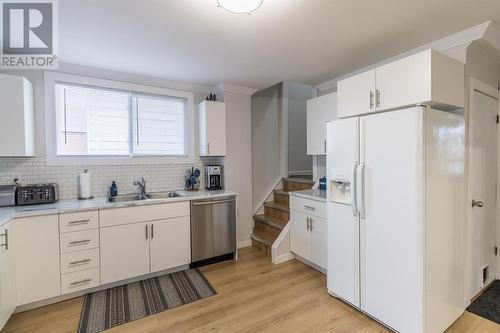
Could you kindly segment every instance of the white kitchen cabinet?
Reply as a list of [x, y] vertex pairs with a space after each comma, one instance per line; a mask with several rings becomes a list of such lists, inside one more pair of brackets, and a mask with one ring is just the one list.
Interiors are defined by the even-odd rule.
[[416, 105], [422, 103], [441, 109], [464, 108], [464, 65], [458, 61], [436, 51], [429, 49], [421, 52], [340, 81], [338, 83], [338, 117], [342, 118]]
[[375, 111], [375, 97], [376, 77], [375, 70], [371, 70], [364, 72], [340, 81], [337, 84], [337, 99], [338, 97], [337, 113], [339, 118], [343, 118], [373, 112]]
[[290, 196], [290, 221], [291, 225], [290, 234], [290, 243], [291, 251], [302, 258], [322, 269], [326, 271], [327, 263], [327, 235], [326, 212], [326, 203], [310, 199], [301, 198], [294, 196]]
[[198, 114], [199, 118], [199, 156], [226, 156], [226, 130], [225, 103], [221, 102], [207, 101], [203, 101], [199, 106]]
[[337, 93], [330, 93], [307, 101], [307, 155], [326, 155], [326, 122], [334, 120], [337, 118], [336, 109], [337, 111]]
[[34, 118], [33, 95], [33, 86], [26, 78], [19, 76], [0, 74], [0, 100], [2, 104], [0, 108], [0, 132], [3, 138], [8, 138], [8, 140], [0, 140], [0, 156], [34, 156]]
[[150, 251], [151, 273], [156, 272], [183, 265], [188, 265], [191, 261], [190, 232], [190, 220], [189, 216], [168, 219], [151, 222], [150, 229], [151, 233], [150, 244]]
[[0, 330], [2, 329], [13, 312], [17, 304], [16, 295], [15, 266], [14, 255], [12, 246], [9, 247], [9, 237], [12, 237], [9, 233], [9, 222], [0, 227]]
[[291, 210], [290, 213], [290, 220], [291, 224], [290, 235], [290, 245], [292, 252], [293, 252], [303, 258], [310, 260], [311, 256], [311, 234], [309, 230], [309, 224], [308, 215], [302, 212]]
[[100, 229], [101, 279], [101, 283], [106, 284], [150, 273], [149, 260], [149, 222], [131, 224], [119, 225]]
[[42, 300], [61, 295], [60, 274], [59, 231], [58, 215], [45, 215], [35, 217], [17, 218], [11, 222], [12, 234], [12, 247], [15, 251], [16, 277], [17, 301], [18, 306]]

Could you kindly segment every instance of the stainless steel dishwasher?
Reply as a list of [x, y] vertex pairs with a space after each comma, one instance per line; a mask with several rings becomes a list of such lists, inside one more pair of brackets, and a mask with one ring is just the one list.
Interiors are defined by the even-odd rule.
[[236, 251], [236, 207], [235, 196], [198, 200], [191, 201], [191, 267], [196, 267], [233, 258]]

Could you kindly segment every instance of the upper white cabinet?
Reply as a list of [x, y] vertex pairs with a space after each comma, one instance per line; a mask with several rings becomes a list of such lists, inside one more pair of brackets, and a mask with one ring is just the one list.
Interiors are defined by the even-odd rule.
[[342, 118], [415, 105], [419, 103], [425, 103], [437, 108], [464, 108], [464, 65], [458, 61], [436, 51], [430, 49], [354, 76], [338, 82], [338, 117]]
[[57, 215], [47, 215], [35, 217], [19, 218], [11, 222], [12, 228], [12, 248], [15, 249], [17, 305], [22, 305], [50, 298], [61, 295], [60, 257], [59, 252], [59, 224]]
[[307, 155], [326, 155], [326, 122], [334, 120], [337, 118], [337, 93], [330, 93], [307, 101]]
[[226, 156], [226, 126], [225, 107], [225, 103], [221, 102], [208, 101], [204, 101], [199, 104], [199, 156]]
[[8, 223], [0, 227], [0, 330], [2, 329], [13, 312], [17, 304], [16, 297], [15, 268], [14, 256], [12, 247], [9, 247], [9, 225]]
[[19, 76], [0, 74], [0, 132], [4, 138], [8, 138], [8, 140], [0, 140], [0, 156], [34, 156], [34, 118], [33, 95], [33, 86], [26, 78]]

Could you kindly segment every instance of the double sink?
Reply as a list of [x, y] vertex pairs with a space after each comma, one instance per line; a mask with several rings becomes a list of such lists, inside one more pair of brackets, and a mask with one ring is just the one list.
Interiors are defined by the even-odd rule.
[[177, 192], [173, 191], [169, 192], [156, 192], [144, 194], [139, 193], [137, 194], [127, 194], [119, 195], [112, 197], [108, 197], [108, 201], [111, 202], [123, 202], [138, 201], [150, 199], [165, 199], [169, 198], [182, 197], [182, 195]]

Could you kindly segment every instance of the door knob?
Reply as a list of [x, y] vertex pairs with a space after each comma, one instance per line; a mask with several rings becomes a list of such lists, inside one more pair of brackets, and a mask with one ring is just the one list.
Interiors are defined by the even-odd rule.
[[478, 201], [472, 200], [472, 207], [476, 207], [477, 206], [479, 208], [483, 207], [483, 205], [484, 205], [482, 201]]

